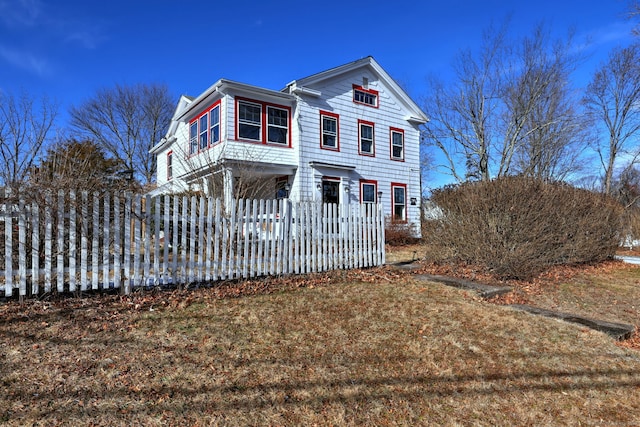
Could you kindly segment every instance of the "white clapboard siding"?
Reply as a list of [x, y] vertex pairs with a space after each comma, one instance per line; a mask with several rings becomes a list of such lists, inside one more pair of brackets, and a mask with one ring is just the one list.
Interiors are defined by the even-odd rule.
[[274, 275], [311, 273], [337, 269], [348, 269], [381, 265], [385, 262], [383, 213], [380, 205], [324, 205], [313, 202], [294, 203], [287, 200], [238, 200], [225, 207], [221, 200], [194, 196], [161, 195], [154, 198], [127, 193], [119, 195], [60, 192], [55, 195], [46, 195], [43, 204], [14, 201], [0, 202], [4, 232], [0, 240], [4, 257], [0, 265], [0, 280], [5, 280], [0, 289], [7, 296], [37, 295], [54, 291], [59, 293], [114, 289], [128, 294], [137, 288], [153, 286], [178, 286], [194, 283]]

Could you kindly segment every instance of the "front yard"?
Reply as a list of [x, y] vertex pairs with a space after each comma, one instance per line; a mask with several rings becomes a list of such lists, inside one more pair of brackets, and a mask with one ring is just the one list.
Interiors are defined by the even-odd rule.
[[[640, 416], [640, 351], [620, 347], [610, 337], [583, 327], [534, 316], [479, 299], [474, 294], [433, 283], [416, 281], [412, 274], [384, 268], [245, 283], [241, 286], [56, 301], [27, 302], [22, 308], [15, 302], [0, 304], [0, 421], [8, 425], [372, 425], [632, 425]], [[610, 320], [640, 324], [637, 312], [626, 312], [639, 297], [640, 268], [610, 267], [584, 271], [565, 280], [562, 276], [548, 292], [517, 294], [535, 303], [605, 316]]]

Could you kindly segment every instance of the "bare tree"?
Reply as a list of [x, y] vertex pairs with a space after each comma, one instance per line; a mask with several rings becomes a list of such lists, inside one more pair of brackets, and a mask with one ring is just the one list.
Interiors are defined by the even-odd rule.
[[[570, 102], [569, 76], [579, 62], [579, 58], [572, 53], [571, 38], [566, 42], [552, 42], [543, 25], [538, 26], [531, 36], [518, 42], [508, 42], [506, 25], [496, 30], [489, 30], [485, 34], [480, 52], [476, 55], [467, 50], [459, 54], [455, 63], [456, 81], [449, 89], [442, 82], [432, 81], [430, 94], [425, 108], [431, 120], [425, 127], [425, 142], [439, 149], [446, 159], [444, 166], [458, 182], [468, 179], [488, 180], [495, 176], [502, 176], [527, 171], [531, 174], [544, 176], [566, 174], [568, 168], [575, 166], [575, 162], [553, 162], [549, 160], [572, 151], [566, 148], [576, 142], [576, 127], [579, 122]], [[466, 173], [459, 173], [462, 166]]]
[[580, 158], [589, 135], [587, 122], [577, 109], [579, 103], [569, 83], [571, 74], [580, 62], [580, 57], [571, 54], [571, 38], [566, 42], [551, 42], [541, 26], [536, 28], [533, 37], [525, 38], [520, 46], [518, 57], [523, 64], [522, 73], [511, 84], [507, 84], [506, 103], [511, 119], [506, 122], [511, 125], [505, 132], [507, 140], [503, 146], [511, 148], [508, 154], [514, 156], [503, 163], [508, 168], [503, 171], [502, 175], [509, 171], [508, 167], [513, 167], [514, 172], [546, 180], [555, 179], [564, 179], [571, 173], [579, 171], [581, 167]]
[[131, 86], [117, 85], [113, 88], [100, 90], [91, 98], [79, 106], [70, 108], [71, 125], [79, 131], [83, 137], [93, 139], [102, 145], [111, 156], [122, 161], [127, 168], [135, 171], [137, 177], [147, 183], [152, 182], [155, 171], [155, 156], [149, 153], [149, 149], [162, 138], [171, 119], [174, 107], [174, 101], [166, 86], [155, 84], [139, 84]]
[[10, 94], [6, 95], [0, 94], [0, 157], [2, 164], [0, 171], [0, 183], [13, 191], [18, 191], [25, 182], [29, 173], [36, 163], [39, 156], [48, 142], [57, 114], [57, 106], [45, 97], [38, 102], [26, 93], [22, 93], [19, 97]]
[[603, 191], [609, 195], [612, 190], [612, 179], [616, 163], [622, 155], [631, 168], [638, 160], [640, 156], [640, 148], [635, 139], [640, 130], [640, 111], [638, 107], [640, 102], [640, 45], [636, 44], [625, 48], [617, 48], [610, 53], [608, 60], [596, 72], [585, 93], [584, 100], [588, 114], [595, 124], [602, 127], [606, 136], [599, 139], [595, 147], [600, 159], [604, 174], [603, 181]]

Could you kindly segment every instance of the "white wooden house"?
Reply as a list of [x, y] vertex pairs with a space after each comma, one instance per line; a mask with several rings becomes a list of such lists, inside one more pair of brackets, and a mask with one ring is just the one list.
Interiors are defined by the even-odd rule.
[[396, 221], [419, 225], [421, 195], [419, 150], [420, 126], [427, 121], [426, 115], [408, 95], [371, 56], [291, 82], [281, 92], [223, 79], [219, 80], [196, 98], [183, 96], [179, 101], [167, 135], [150, 151], [157, 155], [157, 185], [154, 194], [197, 190], [229, 200], [241, 191], [254, 191], [240, 197], [289, 198], [294, 201], [315, 201], [329, 203], [382, 203], [387, 214]]

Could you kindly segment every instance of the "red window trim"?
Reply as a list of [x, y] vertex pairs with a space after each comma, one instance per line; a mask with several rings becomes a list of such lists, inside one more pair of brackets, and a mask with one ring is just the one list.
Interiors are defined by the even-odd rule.
[[[360, 155], [371, 157], [375, 157], [375, 123], [359, 119], [358, 120], [358, 151]], [[362, 124], [366, 125], [371, 126], [373, 130], [372, 135], [372, 153], [364, 152], [362, 151], [361, 136], [361, 126]]]
[[[378, 198], [378, 182], [375, 180], [360, 179], [359, 183], [360, 189], [360, 202], [361, 204], [365, 203], [363, 200], [363, 185], [366, 184], [374, 185], [375, 187], [374, 197], [375, 199], [373, 203], [379, 203]], [[373, 202], [365, 202], [367, 203], [371, 203]]]
[[[277, 147], [292, 148], [292, 120], [291, 107], [253, 99], [241, 97], [235, 97], [235, 139], [239, 141], [257, 144], [267, 145]], [[259, 141], [239, 138], [239, 123], [238, 106], [240, 101], [256, 104], [261, 106], [261, 140]], [[280, 109], [287, 110], [288, 114], [288, 128], [287, 143], [286, 145], [270, 142], [267, 141], [267, 131], [268, 127], [267, 118], [267, 107], [271, 107]]]
[[166, 163], [166, 169], [167, 181], [168, 181], [172, 180], [173, 176], [173, 151], [171, 150], [167, 152]]
[[[218, 100], [212, 104], [202, 111], [196, 116], [192, 118], [189, 122], [189, 137], [187, 153], [187, 157], [195, 156], [209, 149], [213, 146], [216, 145], [222, 141], [222, 113], [221, 100]], [[211, 130], [210, 119], [207, 120], [207, 146], [204, 150], [200, 148], [200, 134], [203, 132], [200, 128], [200, 118], [204, 115], [209, 113], [218, 106], [220, 106], [219, 122], [220, 130], [220, 139], [217, 143], [211, 144]], [[197, 149], [195, 153], [190, 153], [190, 144], [191, 142], [190, 129], [194, 122], [198, 123], [197, 124]]]
[[[379, 92], [375, 90], [371, 89], [366, 89], [363, 87], [359, 85], [353, 84], [352, 86], [353, 90], [352, 99], [354, 103], [367, 106], [373, 108], [379, 108], [379, 103], [380, 101], [379, 96]], [[374, 105], [369, 104], [358, 101], [356, 101], [355, 96], [355, 92], [356, 90], [376, 96], [376, 104]]]
[[[391, 216], [392, 222], [397, 223], [408, 223], [408, 211], [407, 194], [408, 196], [407, 188], [407, 184], [392, 182], [391, 185]], [[395, 218], [395, 199], [394, 188], [399, 187], [404, 188], [404, 194], [405, 198], [404, 205], [404, 212], [405, 220], [399, 220]]]
[[[405, 160], [405, 150], [406, 146], [405, 141], [405, 133], [403, 129], [392, 127], [391, 126], [389, 131], [390, 151], [390, 159], [394, 161], [404, 162]], [[401, 158], [393, 156], [393, 135], [394, 131], [396, 133], [400, 133], [402, 136], [403, 145], [402, 146], [402, 156]]]
[[[340, 152], [340, 125], [339, 114], [334, 113], [326, 111], [320, 110], [320, 148], [326, 150]], [[331, 117], [336, 119], [336, 147], [330, 147], [324, 146], [323, 141], [323, 116]]]

